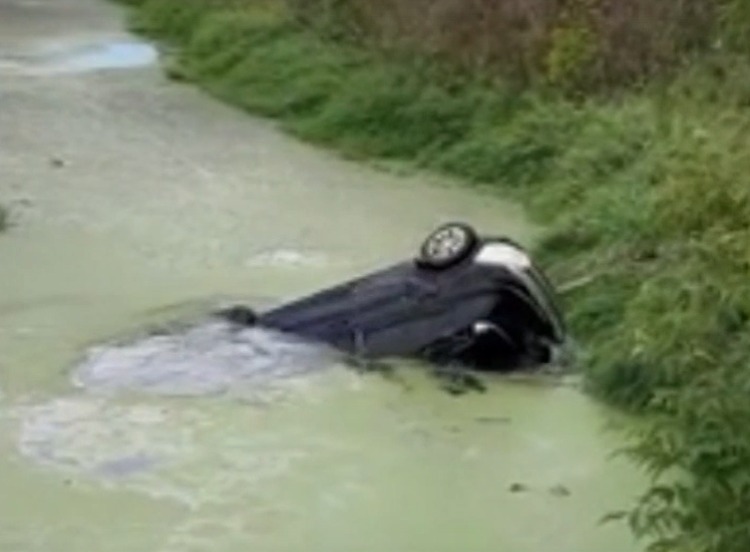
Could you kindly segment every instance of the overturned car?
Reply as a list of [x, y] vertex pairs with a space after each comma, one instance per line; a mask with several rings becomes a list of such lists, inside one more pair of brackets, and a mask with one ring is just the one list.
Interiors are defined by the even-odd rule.
[[566, 339], [566, 329], [551, 286], [546, 277], [520, 246], [508, 238], [479, 236], [470, 226], [462, 223], [451, 223], [440, 227], [427, 237], [415, 258], [322, 291], [266, 312], [256, 314], [249, 308], [238, 306], [223, 310], [220, 314], [236, 323], [256, 325], [329, 345], [344, 352], [367, 358], [403, 356], [419, 357], [435, 363], [459, 363], [480, 369], [505, 370], [525, 365], [548, 363]]

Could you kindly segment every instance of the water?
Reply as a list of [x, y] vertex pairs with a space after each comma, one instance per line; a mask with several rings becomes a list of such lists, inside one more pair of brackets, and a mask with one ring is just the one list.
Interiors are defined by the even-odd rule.
[[152, 45], [136, 42], [126, 41], [111, 41], [89, 44], [73, 49], [66, 43], [58, 44], [52, 43], [31, 53], [12, 57], [0, 58], [0, 69], [5, 68], [6, 72], [12, 72], [29, 76], [36, 75], [40, 76], [71, 73], [82, 73], [108, 69], [121, 69], [149, 65], [155, 62], [158, 54]]
[[341, 360], [334, 353], [316, 345], [293, 340], [289, 337], [256, 328], [239, 328], [224, 321], [208, 321], [185, 328], [164, 331], [138, 339], [131, 343], [107, 344], [92, 348], [74, 372], [73, 381], [77, 386], [96, 393], [110, 393], [130, 391], [168, 396], [194, 396], [217, 395], [252, 396], [267, 394], [269, 385], [303, 374], [320, 372]]
[[[516, 206], [423, 176], [397, 177], [341, 161], [278, 133], [271, 124], [246, 117], [186, 87], [166, 82], [147, 61], [116, 67], [109, 56], [120, 44], [151, 52], [121, 30], [121, 14], [110, 4], [84, 0], [0, 2], [0, 116], [0, 201], [11, 204], [15, 226], [0, 242], [0, 551], [346, 551], [357, 550], [566, 552], [635, 551], [625, 528], [597, 526], [600, 515], [625, 505], [639, 486], [632, 468], [609, 457], [618, 435], [602, 431], [607, 414], [574, 389], [531, 378], [528, 382], [489, 378], [487, 392], [455, 398], [444, 393], [421, 365], [400, 362], [392, 375], [358, 374], [322, 349], [304, 347], [261, 332], [234, 333], [205, 316], [215, 306], [240, 300], [258, 306], [270, 305], [411, 254], [425, 233], [445, 219], [466, 219], [490, 233], [506, 232], [528, 244], [536, 235]], [[82, 63], [86, 70], [50, 70]]]

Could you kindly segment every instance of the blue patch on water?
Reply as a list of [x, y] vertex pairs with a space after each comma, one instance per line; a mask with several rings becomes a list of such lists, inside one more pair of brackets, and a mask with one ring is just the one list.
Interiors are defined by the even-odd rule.
[[61, 70], [67, 72], [83, 72], [104, 69], [117, 69], [137, 67], [153, 64], [157, 59], [157, 51], [152, 45], [141, 42], [110, 42], [105, 44], [93, 45], [72, 52], [68, 52], [58, 57], [52, 62]]
[[100, 463], [95, 469], [95, 473], [103, 477], [120, 479], [134, 476], [151, 470], [155, 468], [157, 464], [157, 458], [141, 453], [133, 455], [117, 458]]

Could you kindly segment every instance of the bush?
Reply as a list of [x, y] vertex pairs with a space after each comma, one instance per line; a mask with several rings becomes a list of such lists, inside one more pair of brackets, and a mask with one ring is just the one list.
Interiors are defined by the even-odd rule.
[[[627, 452], [654, 477], [654, 485], [641, 498], [636, 508], [628, 517], [634, 532], [650, 539], [649, 551], [670, 552], [726, 552], [747, 550], [750, 545], [750, 523], [747, 516], [750, 506], [750, 477], [748, 473], [750, 462], [750, 411], [746, 396], [750, 388], [750, 377], [746, 363], [742, 365], [716, 366], [693, 381], [690, 387], [661, 394], [658, 399], [660, 415], [652, 417], [646, 428], [638, 432], [638, 443]], [[745, 338], [743, 356], [750, 356], [750, 342]]]

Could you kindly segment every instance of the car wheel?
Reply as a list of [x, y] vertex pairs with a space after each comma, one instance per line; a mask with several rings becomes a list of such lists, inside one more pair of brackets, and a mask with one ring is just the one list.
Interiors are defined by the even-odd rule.
[[472, 252], [478, 241], [478, 236], [472, 227], [462, 223], [449, 223], [438, 228], [428, 236], [421, 246], [416, 262], [419, 267], [433, 269], [443, 269], [458, 263], [463, 260]]

